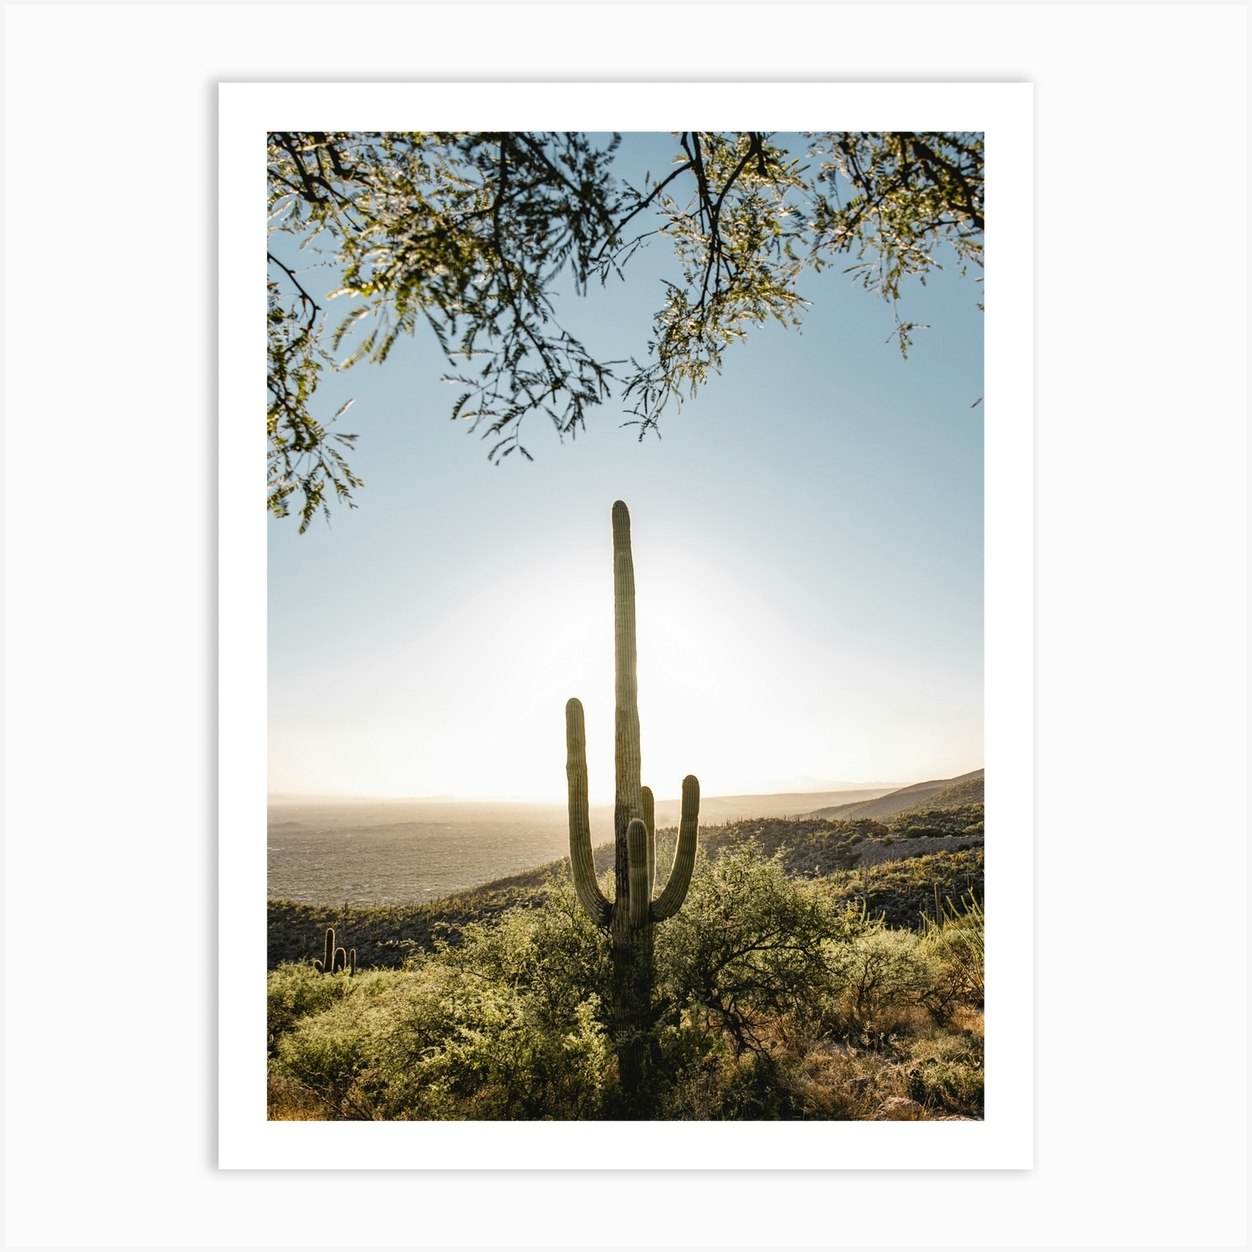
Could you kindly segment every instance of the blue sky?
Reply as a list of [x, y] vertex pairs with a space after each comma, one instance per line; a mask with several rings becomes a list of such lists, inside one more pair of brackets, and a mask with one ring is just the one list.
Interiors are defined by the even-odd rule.
[[[951, 270], [909, 288], [904, 315], [925, 324], [905, 362], [893, 341], [891, 309], [833, 266], [801, 288], [812, 302], [800, 331], [762, 326], [725, 354], [724, 370], [641, 444], [614, 400], [593, 412], [585, 431], [564, 442], [532, 416], [523, 439], [535, 460], [489, 464], [486, 443], [447, 419], [456, 390], [440, 381], [446, 364], [429, 334], [400, 343], [383, 367], [360, 366], [324, 384], [324, 413], [355, 397], [340, 425], [360, 435], [351, 462], [364, 479], [355, 510], [340, 509], [299, 536], [294, 518], [269, 521], [270, 790], [286, 792], [562, 800], [564, 785], [563, 703], [576, 694], [586, 706], [592, 796], [611, 798], [612, 705], [610, 504], [619, 497], [631, 507], [639, 603], [640, 695], [645, 781], [666, 798], [694, 771], [708, 795], [783, 790], [817, 781], [905, 783], [982, 766], [982, 415], [982, 289]], [[662, 240], [628, 267], [628, 282], [560, 303], [561, 321], [604, 357], [642, 356], [668, 261]], [[664, 168], [674, 139], [626, 135], [621, 170]]]

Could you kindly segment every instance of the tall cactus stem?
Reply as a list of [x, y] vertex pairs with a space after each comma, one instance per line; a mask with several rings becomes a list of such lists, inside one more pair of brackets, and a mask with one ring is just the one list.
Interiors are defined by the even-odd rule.
[[638, 704], [635, 585], [631, 544], [630, 517], [626, 506], [620, 499], [612, 507], [615, 650], [615, 806], [614, 810], [615, 858], [615, 888], [620, 899], [628, 893], [628, 866], [626, 854], [626, 831], [629, 821], [640, 815], [641, 767], [640, 727]]

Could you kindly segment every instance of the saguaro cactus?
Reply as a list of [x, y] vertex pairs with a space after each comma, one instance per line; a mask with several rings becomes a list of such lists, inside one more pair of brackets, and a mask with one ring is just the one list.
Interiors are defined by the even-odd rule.
[[315, 969], [324, 973], [332, 973], [344, 970], [350, 976], [356, 972], [356, 953], [355, 948], [348, 950], [335, 946], [335, 932], [333, 928], [327, 928], [324, 940], [324, 954], [322, 959], [314, 959], [313, 964]]
[[313, 964], [315, 969], [324, 973], [332, 973], [334, 968], [335, 942], [335, 932], [333, 928], [327, 928], [324, 939], [324, 955], [322, 959], [314, 959]]
[[615, 628], [615, 752], [614, 861], [615, 899], [610, 902], [599, 888], [591, 849], [584, 712], [579, 699], [569, 699], [566, 708], [567, 767], [571, 864], [577, 898], [596, 923], [608, 930], [613, 964], [612, 1015], [622, 1085], [629, 1100], [638, 1093], [642, 1080], [652, 1009], [654, 925], [676, 914], [686, 897], [695, 860], [699, 804], [699, 783], [691, 774], [683, 780], [680, 827], [673, 863], [665, 888], [655, 897], [655, 826], [653, 793], [641, 784], [634, 575], [628, 509], [618, 500], [612, 510]]

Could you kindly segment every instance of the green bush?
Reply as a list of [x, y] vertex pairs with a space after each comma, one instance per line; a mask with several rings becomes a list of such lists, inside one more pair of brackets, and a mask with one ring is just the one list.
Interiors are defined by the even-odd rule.
[[447, 944], [405, 973], [387, 973], [376, 994], [349, 994], [295, 1022], [278, 1038], [274, 1074], [316, 1097], [328, 1118], [443, 1119], [589, 1118], [599, 1116], [612, 1073], [599, 1000], [592, 989], [598, 979], [599, 946], [568, 891], [557, 890], [539, 908], [511, 910], [493, 923], [469, 923], [455, 946]]
[[888, 926], [904, 928], [920, 928], [922, 916], [934, 913], [936, 888], [942, 901], [955, 900], [973, 891], [982, 896], [984, 850], [979, 847], [948, 850], [874, 864], [833, 874], [817, 881], [823, 896], [835, 907], [847, 902], [862, 903], [873, 917], [881, 915]]
[[269, 1055], [274, 1056], [278, 1040], [300, 1020], [327, 1009], [348, 997], [363, 999], [379, 995], [389, 988], [400, 975], [397, 971], [377, 970], [360, 972], [352, 977], [343, 975], [325, 976], [306, 963], [284, 964], [269, 973], [267, 981], [267, 1026]]
[[578, 903], [571, 881], [553, 878], [540, 901], [534, 907], [509, 910], [493, 920], [465, 924], [457, 943], [440, 945], [440, 960], [469, 974], [504, 985], [525, 996], [532, 1015], [547, 1029], [559, 1030], [590, 997], [600, 994], [610, 975], [609, 959], [600, 931]]
[[544, 1021], [543, 1011], [519, 988], [474, 975], [465, 965], [455, 966], [435, 958], [416, 973], [414, 984], [393, 1013], [380, 1048], [377, 1067], [363, 1081], [370, 1106], [391, 1119], [492, 1119], [591, 1118], [599, 1114], [607, 1076], [609, 1053], [596, 999], [578, 1005], [556, 1030]]
[[977, 1118], [983, 1116], [984, 1098], [983, 1046], [981, 1036], [968, 1032], [945, 1032], [918, 1038], [909, 1047], [910, 1059], [907, 1068], [908, 1096], [927, 1108], [937, 1112]]
[[921, 948], [918, 936], [908, 931], [894, 930], [878, 924], [846, 940], [831, 942], [826, 947], [827, 962], [834, 980], [841, 988], [835, 1001], [845, 1026], [880, 1046], [894, 1031], [909, 1023], [914, 1010], [923, 1003], [924, 996], [934, 981], [936, 966], [932, 957]]
[[928, 1006], [939, 1020], [946, 1020], [955, 1006], [963, 1004], [981, 1009], [984, 995], [984, 914], [980, 901], [971, 893], [956, 904], [949, 902], [941, 907], [938, 920], [926, 919], [919, 947], [933, 960], [935, 972], [925, 998]]
[[386, 1026], [386, 1014], [377, 999], [343, 998], [323, 1011], [304, 1017], [278, 1039], [273, 1073], [295, 1083], [301, 1091], [321, 1104], [326, 1119], [369, 1118], [378, 1115], [374, 1106], [359, 1087], [359, 1078], [375, 1061], [379, 1043]]
[[763, 1053], [761, 1033], [764, 1024], [783, 1015], [801, 1014], [827, 990], [828, 972], [822, 954], [822, 942], [834, 932], [833, 916], [805, 883], [786, 877], [780, 852], [767, 859], [757, 845], [749, 843], [727, 850], [715, 861], [700, 857], [683, 910], [658, 933], [657, 954], [660, 986], [672, 1009], [688, 1012], [710, 1029], [727, 1033], [737, 1057], [747, 1051]]
[[314, 969], [310, 963], [298, 964], [285, 964], [270, 973], [267, 980], [267, 1029], [269, 1054], [273, 1056], [279, 1038], [300, 1019], [327, 1009], [341, 998], [344, 979], [340, 977], [326, 977]]

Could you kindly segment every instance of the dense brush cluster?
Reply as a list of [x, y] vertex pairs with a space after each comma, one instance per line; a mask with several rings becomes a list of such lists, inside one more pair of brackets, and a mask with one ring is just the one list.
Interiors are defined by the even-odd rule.
[[[982, 966], [981, 849], [961, 854], [963, 870], [949, 852], [820, 877], [789, 875], [784, 848], [768, 852], [757, 840], [741, 837], [698, 859], [684, 909], [657, 931], [656, 1006], [651, 1032], [654, 1116], [675, 1119], [936, 1119], [982, 1115]], [[589, 1119], [614, 1117], [621, 1097], [604, 993], [609, 959], [601, 932], [578, 904], [566, 870], [513, 906], [465, 921], [396, 968], [325, 977], [309, 963], [281, 963], [269, 976], [270, 1117], [319, 1119]], [[908, 923], [894, 926], [870, 902], [874, 892], [849, 893], [849, 879], [859, 874], [861, 887], [908, 866], [913, 881], [889, 887], [913, 901]]]

